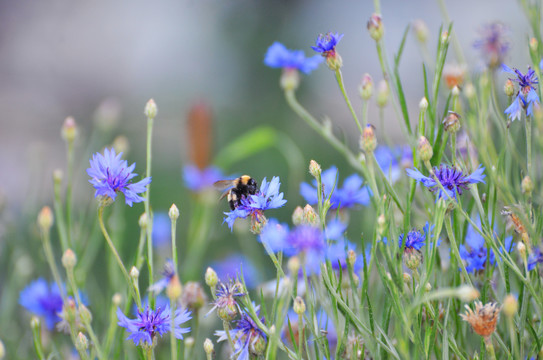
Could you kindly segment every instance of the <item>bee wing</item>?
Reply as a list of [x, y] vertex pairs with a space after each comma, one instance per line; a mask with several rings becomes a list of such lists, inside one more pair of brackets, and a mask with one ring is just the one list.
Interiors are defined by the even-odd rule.
[[228, 195], [230, 191], [224, 191], [220, 198], [219, 197], [219, 201], [223, 199]]
[[225, 190], [233, 186], [234, 182], [234, 180], [220, 180], [218, 181], [217, 181], [213, 184], [216, 189], [221, 190]]

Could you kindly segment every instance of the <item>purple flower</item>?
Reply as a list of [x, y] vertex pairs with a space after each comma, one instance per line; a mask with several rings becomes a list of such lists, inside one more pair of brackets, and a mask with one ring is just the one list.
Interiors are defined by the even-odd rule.
[[[256, 323], [246, 312], [241, 312], [241, 319], [237, 321], [236, 327], [229, 331], [230, 336], [234, 342], [233, 357], [238, 360], [248, 360], [252, 358], [261, 356], [265, 350], [267, 342], [267, 338], [264, 332], [260, 329]], [[214, 335], [219, 336], [218, 342], [226, 340], [228, 338], [225, 331], [216, 331]], [[262, 317], [259, 321], [263, 322], [266, 320]], [[258, 306], [257, 308], [257, 315], [258, 313]]]
[[189, 332], [191, 328], [182, 328], [179, 326], [192, 318], [190, 312], [181, 308], [176, 308], [174, 316], [174, 329], [171, 329], [171, 312], [170, 308], [167, 304], [164, 308], [159, 308], [152, 310], [147, 305], [143, 311], [138, 311], [135, 319], [128, 319], [118, 307], [117, 312], [117, 316], [119, 320], [118, 325], [125, 328], [130, 334], [127, 339], [133, 340], [135, 345], [146, 345], [151, 346], [157, 334], [161, 336], [166, 333], [172, 331], [177, 339], [183, 339], [183, 334]]
[[217, 314], [222, 320], [226, 321], [230, 321], [234, 319], [240, 309], [236, 299], [238, 297], [244, 296], [245, 294], [242, 290], [242, 284], [236, 281], [231, 280], [227, 283], [219, 282], [216, 287], [216, 298], [213, 304], [214, 305], [208, 314], [212, 312], [217, 308]]
[[[350, 208], [356, 206], [357, 204], [368, 205], [370, 201], [371, 191], [367, 186], [363, 186], [363, 179], [357, 175], [353, 174], [345, 179], [343, 183], [343, 188], [335, 187], [338, 176], [338, 172], [337, 167], [333, 166], [321, 173], [321, 179], [324, 199], [330, 197], [331, 209], [344, 208]], [[304, 198], [308, 204], [313, 205], [317, 204], [318, 200], [317, 193], [317, 181], [313, 180], [311, 185], [305, 182], [300, 184], [300, 193]]]
[[543, 263], [543, 254], [539, 248], [534, 246], [533, 251], [530, 255], [529, 254], [527, 267], [529, 271], [533, 270], [538, 263]]
[[[415, 229], [411, 231], [407, 234], [405, 245], [405, 249], [411, 249], [420, 250], [425, 244], [426, 239], [428, 235], [433, 227], [427, 222], [423, 229], [423, 232]], [[403, 246], [403, 242], [405, 235], [401, 234], [399, 237], [398, 243], [400, 250]]]
[[316, 69], [323, 60], [323, 58], [317, 55], [312, 57], [306, 58], [302, 50], [289, 50], [283, 44], [276, 42], [268, 48], [264, 61], [265, 65], [274, 68], [278, 68], [297, 69], [306, 74], [307, 74]]
[[46, 280], [42, 278], [39, 278], [31, 283], [22, 290], [19, 297], [19, 303], [29, 311], [41, 317], [45, 318], [45, 322], [48, 329], [51, 330], [54, 328], [55, 324], [62, 320], [59, 315], [62, 311], [63, 302], [60, 291], [56, 283], [53, 282], [48, 284]]
[[438, 198], [443, 198], [447, 199], [449, 197], [456, 199], [457, 194], [461, 195], [464, 190], [468, 189], [469, 184], [484, 182], [484, 167], [479, 166], [472, 174], [466, 175], [459, 169], [442, 164], [440, 167], [434, 167], [434, 172], [436, 177], [446, 191], [445, 195], [433, 177], [424, 176], [419, 170], [407, 169], [407, 174], [418, 182], [420, 182], [432, 192], [438, 191]]
[[[495, 265], [495, 253], [491, 250], [486, 250], [484, 237], [469, 224], [465, 236], [465, 245], [460, 243], [459, 248], [460, 257], [466, 262], [466, 271], [474, 273], [480, 270], [484, 270], [487, 260], [491, 265]], [[504, 244], [507, 251], [510, 252], [514, 246], [511, 236], [505, 238]], [[480, 225], [480, 219], [476, 219], [476, 224]]]
[[505, 111], [511, 121], [520, 120], [521, 115], [523, 110], [526, 110], [526, 115], [531, 116], [533, 112], [533, 107], [534, 103], [538, 105], [540, 101], [539, 97], [535, 89], [534, 85], [539, 83], [534, 70], [529, 67], [527, 73], [523, 74], [516, 68], [512, 69], [502, 63], [503, 70], [512, 74], [516, 75], [516, 78], [509, 79], [518, 83], [520, 88], [515, 98], [510, 106]]
[[270, 182], [267, 182], [265, 177], [263, 180], [259, 191], [255, 195], [251, 195], [248, 197], [242, 197], [240, 201], [240, 205], [232, 211], [223, 213], [226, 215], [223, 222], [226, 222], [232, 231], [234, 223], [237, 218], [245, 218], [251, 215], [257, 222], [262, 215], [263, 211], [282, 207], [287, 201], [283, 199], [283, 192], [279, 193], [280, 181], [279, 177], [274, 176]]
[[130, 183], [130, 180], [137, 176], [133, 171], [135, 167], [135, 163], [129, 166], [126, 160], [121, 159], [122, 153], [116, 154], [114, 149], [110, 150], [106, 148], [103, 155], [99, 153], [94, 154], [90, 162], [90, 167], [86, 170], [91, 179], [89, 182], [96, 188], [95, 197], [101, 196], [115, 199], [119, 191], [125, 195], [125, 203], [130, 206], [134, 203], [142, 202], [145, 199], [137, 194], [147, 191], [146, 187], [151, 181], [150, 177], [141, 180], [135, 183]]
[[214, 166], [210, 166], [203, 169], [201, 169], [194, 165], [190, 164], [183, 167], [183, 178], [185, 186], [190, 190], [194, 192], [199, 192], [208, 188], [212, 188], [214, 183], [219, 180], [223, 178], [222, 171], [218, 168]]
[[230, 254], [230, 255], [218, 261], [211, 264], [210, 267], [214, 269], [218, 275], [221, 281], [226, 281], [229, 279], [236, 278], [242, 269], [246, 287], [249, 288], [253, 288], [258, 284], [260, 276], [258, 270], [250, 259], [240, 254]]
[[509, 47], [509, 43], [507, 40], [506, 36], [508, 29], [505, 25], [499, 22], [493, 22], [484, 26], [481, 31], [481, 38], [473, 43], [474, 47], [481, 50], [481, 54], [485, 58], [486, 62], [490, 68], [495, 68], [501, 64], [502, 64]]
[[320, 34], [317, 39], [315, 46], [311, 46], [312, 49], [326, 57], [333, 56], [335, 55], [335, 48], [344, 35], [345, 34], [341, 34], [329, 32], [325, 34]]

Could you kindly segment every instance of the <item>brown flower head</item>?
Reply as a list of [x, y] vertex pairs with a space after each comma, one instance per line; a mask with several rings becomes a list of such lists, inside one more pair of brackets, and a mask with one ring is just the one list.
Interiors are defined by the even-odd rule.
[[475, 332], [485, 338], [487, 338], [495, 331], [501, 308], [497, 303], [488, 303], [483, 306], [480, 301], [475, 301], [475, 312], [466, 304], [465, 306], [467, 310], [465, 314], [460, 314], [461, 318], [466, 321], [469, 322]]

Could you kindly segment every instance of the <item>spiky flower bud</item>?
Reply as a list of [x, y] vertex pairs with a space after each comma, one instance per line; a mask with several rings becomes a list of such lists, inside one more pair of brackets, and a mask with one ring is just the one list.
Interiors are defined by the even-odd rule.
[[382, 22], [382, 18], [380, 14], [377, 14], [373, 13], [367, 23], [367, 28], [371, 37], [376, 41], [379, 41], [382, 37], [384, 33], [384, 26]]
[[460, 119], [460, 115], [455, 112], [451, 111], [449, 111], [447, 116], [443, 119], [444, 130], [451, 133], [456, 133], [460, 128], [461, 127], [459, 119]]
[[390, 91], [388, 83], [386, 80], [381, 80], [378, 85], [377, 90], [376, 102], [379, 107], [385, 107], [387, 104], [389, 99]]
[[403, 274], [403, 280], [406, 285], [410, 285], [412, 281], [412, 277], [409, 273], [405, 272]]
[[146, 104], [144, 111], [144, 113], [148, 119], [153, 119], [156, 117], [158, 109], [157, 110], [157, 106], [154, 100], [152, 99], [150, 99]]
[[169, 216], [171, 220], [176, 221], [179, 217], [179, 210], [175, 204], [172, 204], [172, 205], [169, 210]]
[[531, 196], [533, 189], [534, 191], [534, 186], [533, 182], [530, 177], [531, 176], [525, 176], [522, 181], [521, 183], [521, 187], [522, 193], [527, 195], [530, 196]]
[[299, 296], [297, 296], [294, 301], [293, 308], [294, 312], [299, 315], [303, 314], [306, 310], [306, 308], [304, 300]]
[[87, 348], [88, 350], [89, 343], [87, 337], [81, 332], [79, 332], [77, 337], [76, 338], [75, 345], [76, 349], [80, 352], [86, 352]]
[[504, 93], [508, 96], [510, 97], [514, 95], [515, 91], [515, 86], [512, 80], [510, 79], [509, 79], [505, 82], [504, 87]]
[[320, 176], [322, 172], [321, 165], [314, 160], [310, 160], [309, 167], [309, 173], [316, 179], [318, 179]]
[[505, 298], [503, 302], [503, 310], [506, 315], [507, 316], [512, 317], [517, 313], [518, 309], [518, 302], [517, 298], [513, 295], [512, 294], [508, 294]]
[[200, 283], [192, 281], [188, 281], [185, 285], [181, 298], [181, 302], [184, 307], [190, 309], [195, 312], [204, 306], [207, 302], [207, 297]]
[[456, 97], [460, 95], [460, 87], [459, 89], [458, 85], [455, 85], [452, 89], [451, 94]]
[[300, 261], [298, 257], [297, 256], [294, 256], [290, 257], [287, 263], [287, 267], [291, 276], [297, 277], [300, 267]]
[[366, 154], [371, 153], [375, 150], [377, 146], [377, 142], [374, 130], [375, 129], [373, 125], [369, 124], [364, 128], [361, 138], [360, 143], [360, 147]]
[[134, 266], [133, 266], [130, 271], [129, 274], [132, 279], [136, 281], [138, 280], [139, 276], [139, 270]]
[[303, 210], [303, 212], [302, 223], [314, 226], [318, 226], [320, 224], [320, 220], [319, 217], [312, 206], [308, 204], [307, 203]]
[[417, 149], [420, 157], [423, 162], [429, 161], [432, 158], [433, 154], [433, 149], [426, 137], [422, 136], [419, 139]]
[[432, 286], [428, 281], [425, 286], [425, 290], [426, 292], [430, 292], [432, 290]]
[[82, 324], [90, 324], [92, 321], [92, 315], [90, 311], [84, 304], [80, 304], [78, 309], [81, 321], [84, 323]]
[[421, 252], [420, 251], [413, 248], [408, 248], [406, 247], [403, 254], [403, 259], [405, 264], [408, 268], [412, 270], [416, 270], [422, 262], [423, 258], [423, 256]]
[[469, 302], [479, 297], [479, 291], [473, 287], [469, 285], [461, 285], [461, 286], [457, 288], [456, 295], [461, 301], [465, 302]]
[[300, 77], [299, 72], [297, 69], [291, 68], [284, 68], [282, 72], [282, 74], [280, 78], [280, 87], [285, 91], [296, 90], [298, 87], [300, 83]]
[[419, 108], [421, 112], [422, 112], [426, 111], [429, 105], [428, 101], [426, 97], [424, 97], [420, 100], [419, 104]]
[[43, 232], [48, 232], [52, 226], [54, 219], [53, 214], [50, 207], [46, 206], [44, 206], [38, 215], [37, 220], [38, 225]]
[[119, 293], [115, 293], [112, 297], [112, 303], [114, 307], [119, 307], [121, 305], [122, 301], [122, 295]]
[[359, 86], [359, 94], [362, 99], [366, 101], [370, 99], [373, 94], [373, 89], [374, 87], [372, 77], [367, 73], [365, 73], [362, 78], [362, 80]]
[[427, 26], [423, 20], [419, 19], [418, 19], [413, 22], [413, 29], [414, 29], [417, 40], [421, 43], [426, 43], [428, 36], [429, 31]]
[[63, 266], [68, 270], [73, 269], [75, 266], [77, 262], [77, 258], [75, 254], [71, 249], [67, 249], [64, 253], [61, 259], [62, 263]]
[[147, 228], [148, 224], [148, 218], [147, 213], [143, 213], [139, 218], [138, 223], [141, 229], [144, 230]]
[[499, 313], [501, 309], [497, 303], [488, 303], [483, 306], [480, 301], [475, 301], [475, 312], [466, 304], [466, 314], [459, 314], [463, 320], [468, 322], [476, 333], [485, 338], [489, 338], [493, 334], [496, 329], [497, 322], [499, 318]]
[[355, 251], [351, 249], [347, 253], [347, 260], [348, 264], [352, 267], [354, 267], [355, 263], [356, 263], [357, 255]]
[[205, 353], [208, 355], [213, 355], [214, 353], [214, 345], [212, 341], [208, 338], [206, 338], [203, 345]]
[[294, 211], [292, 215], [292, 221], [293, 225], [297, 226], [303, 223], [303, 214], [304, 212], [301, 206], [297, 206]]
[[78, 131], [77, 126], [73, 117], [67, 117], [64, 122], [61, 129], [61, 136], [66, 142], [71, 143], [74, 141], [77, 135]]
[[211, 288], [215, 288], [218, 282], [218, 277], [216, 272], [210, 267], [208, 267], [205, 273], [205, 283]]

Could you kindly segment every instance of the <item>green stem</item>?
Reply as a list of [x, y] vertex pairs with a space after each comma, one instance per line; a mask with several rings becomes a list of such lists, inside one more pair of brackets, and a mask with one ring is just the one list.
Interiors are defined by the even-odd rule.
[[[100, 206], [98, 210], [98, 217], [101, 230], [121, 270], [124, 276], [133, 298], [137, 303], [140, 297], [136, 295], [136, 291], [134, 288], [133, 283], [112, 241], [105, 227], [103, 219], [103, 213], [104, 207]], [[139, 309], [141, 309], [141, 301], [137, 304]]]
[[484, 339], [485, 347], [488, 353], [491, 360], [496, 360], [496, 357], [494, 347], [492, 343], [490, 335]]
[[73, 140], [67, 142], [67, 176], [66, 199], [66, 223], [67, 245], [70, 248], [72, 248], [72, 198], [73, 176], [74, 148]]
[[350, 111], [352, 116], [355, 121], [361, 135], [363, 132], [363, 128], [362, 128], [359, 120], [346, 92], [344, 85], [342, 74], [340, 69], [338, 68], [335, 72], [336, 79], [340, 89], [342, 93], [346, 103]]
[[174, 264], [176, 273], [177, 272], [178, 258], [177, 250], [176, 245], [176, 227], [177, 219], [173, 218], [171, 220], [171, 237], [172, 257]]
[[457, 245], [454, 233], [452, 229], [451, 222], [452, 218], [444, 221], [447, 233], [447, 234], [451, 243], [451, 249], [458, 263], [461, 268], [462, 272], [470, 286], [474, 287], [473, 286], [471, 279], [468, 274], [464, 264], [460, 255], [458, 245]]
[[140, 230], [140, 235], [135, 264], [136, 262], [136, 268], [137, 268], [139, 272], [144, 262], [143, 252], [146, 239], [146, 228]]
[[170, 324], [171, 328], [170, 335], [171, 355], [171, 359], [173, 360], [177, 360], [177, 340], [175, 336], [175, 314], [176, 302], [173, 298], [171, 299], [170, 300]]
[[53, 253], [50, 241], [50, 232], [45, 230], [42, 234], [42, 238], [45, 255], [54, 279], [57, 285], [62, 298], [64, 304], [66, 301], [66, 294], [62, 285], [61, 277], [56, 264]]
[[65, 224], [63, 208], [60, 194], [61, 190], [61, 181], [57, 181], [57, 179], [54, 179], [54, 209], [56, 221], [57, 229], [60, 240], [61, 245], [63, 252], [69, 248], [68, 244], [66, 227]]
[[40, 326], [32, 326], [33, 340], [36, 354], [40, 360], [44, 360], [46, 359], [41, 341]]
[[[149, 284], [153, 284], [153, 251], [152, 236], [153, 218], [150, 209], [150, 192], [151, 184], [147, 184], [147, 190], [144, 197], [146, 202], [144, 204], [148, 222], [147, 229], [147, 245], [149, 278]], [[147, 140], [146, 145], [147, 149], [146, 168], [146, 176], [147, 178], [151, 177], [152, 144], [153, 118], [148, 117], [147, 126]], [[149, 303], [152, 308], [154, 308], [154, 298], [153, 293], [149, 293]]]
[[302, 355], [303, 353], [303, 345], [304, 335], [303, 316], [301, 312], [299, 315], [298, 313], [298, 338], [299, 342], [298, 347], [298, 355], [299, 359], [303, 359]]

